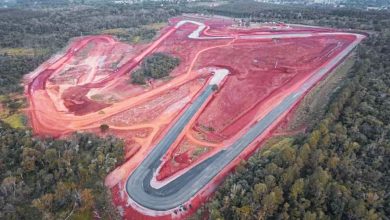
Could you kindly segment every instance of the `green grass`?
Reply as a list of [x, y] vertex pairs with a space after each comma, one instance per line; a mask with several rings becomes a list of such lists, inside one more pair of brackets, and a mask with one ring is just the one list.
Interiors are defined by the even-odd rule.
[[4, 119], [3, 120], [3, 121], [11, 126], [11, 127], [16, 128], [25, 128], [25, 122], [24, 115], [19, 113], [15, 113], [17, 114], [12, 114], [12, 115]]
[[0, 95], [0, 102], [2, 102], [6, 100], [7, 98], [7, 96], [5, 95]]
[[95, 94], [90, 97], [90, 98], [95, 101], [102, 101], [104, 97], [102, 94]]
[[0, 48], [0, 55], [6, 55], [15, 57], [26, 56], [30, 57], [42, 55], [48, 53], [48, 49], [40, 48], [4, 48]]
[[23, 113], [22, 109], [26, 107], [26, 100], [19, 94], [10, 94], [6, 95], [0, 95], [0, 119], [14, 128], [24, 128], [26, 123], [26, 117]]
[[90, 210], [84, 210], [86, 211], [81, 211], [74, 214], [71, 218], [73, 220], [87, 220], [94, 219], [92, 215], [92, 211]]
[[167, 24], [166, 22], [158, 22], [160, 23], [155, 23], [144, 25], [142, 26], [145, 28], [150, 29], [159, 30], [168, 25]]
[[207, 147], [198, 147], [194, 150], [193, 155], [193, 157], [197, 158], [198, 157], [209, 150], [209, 148]]
[[111, 29], [106, 29], [101, 31], [100, 33], [102, 34], [117, 35], [124, 35], [128, 34], [128, 30], [124, 28], [115, 28]]

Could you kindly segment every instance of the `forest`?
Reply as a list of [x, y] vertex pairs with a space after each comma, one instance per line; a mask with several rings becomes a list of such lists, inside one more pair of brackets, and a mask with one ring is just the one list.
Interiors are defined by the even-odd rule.
[[90, 219], [94, 218], [113, 219], [118, 219], [116, 209], [111, 204], [111, 200], [103, 182], [106, 175], [123, 161], [123, 142], [113, 137], [99, 138], [95, 135], [75, 133], [65, 140], [56, 140], [52, 138], [44, 138], [34, 137], [31, 130], [25, 129], [14, 129], [0, 121], [0, 147], [1, 151], [0, 158], [0, 219], [64, 219], [70, 216], [74, 219]]
[[[319, 12], [307, 13], [301, 23], [319, 24], [342, 28], [354, 27], [367, 31], [370, 35], [357, 50], [355, 65], [348, 72], [348, 77], [332, 97], [325, 114], [318, 118], [308, 133], [294, 136], [275, 138], [246, 162], [242, 163], [225, 181], [218, 189], [213, 198], [198, 212], [197, 217], [207, 214], [212, 219], [371, 219], [386, 219], [390, 214], [390, 100], [390, 59], [388, 55], [390, 51], [389, 15], [383, 12], [368, 14], [364, 20], [359, 17], [359, 10], [345, 13], [335, 10], [323, 10]], [[264, 15], [261, 10], [252, 12], [254, 20], [262, 20]], [[225, 5], [223, 11], [230, 15], [240, 8], [232, 9]], [[279, 17], [280, 11], [269, 11], [268, 16]], [[285, 17], [286, 21], [297, 20], [293, 15], [291, 18]], [[295, 9], [289, 14], [294, 14]]]
[[137, 70], [132, 73], [131, 76], [132, 83], [141, 84], [145, 84], [147, 79], [151, 78], [154, 79], [159, 79], [168, 76], [171, 71], [177, 66], [179, 65], [180, 61], [178, 58], [170, 56], [170, 55], [162, 53], [155, 53], [145, 58], [145, 60], [141, 63], [141, 67]]

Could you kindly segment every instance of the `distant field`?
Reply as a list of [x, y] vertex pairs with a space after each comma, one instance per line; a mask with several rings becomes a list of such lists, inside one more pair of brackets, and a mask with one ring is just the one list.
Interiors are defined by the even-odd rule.
[[0, 48], [0, 55], [7, 56], [11, 56], [15, 57], [22, 56], [29, 56], [27, 57], [39, 56], [47, 53], [48, 51], [47, 49], [35, 48]]
[[116, 36], [121, 40], [132, 43], [142, 43], [150, 41], [156, 35], [158, 31], [165, 27], [167, 23], [165, 22], [160, 22], [158, 23], [153, 23], [146, 25], [142, 25], [141, 27], [137, 28], [120, 28], [106, 29], [99, 32], [101, 34], [107, 34]]

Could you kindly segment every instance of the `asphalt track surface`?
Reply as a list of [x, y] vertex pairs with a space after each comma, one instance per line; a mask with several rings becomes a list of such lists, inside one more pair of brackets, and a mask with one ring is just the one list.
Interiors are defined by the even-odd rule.
[[271, 126], [276, 121], [293, 107], [314, 84], [329, 72], [349, 54], [360, 41], [356, 40], [331, 60], [324, 66], [320, 68], [296, 90], [292, 92], [265, 116], [251, 127], [248, 132], [232, 144], [204, 161], [195, 166], [182, 175], [161, 187], [155, 188], [151, 186], [151, 181], [154, 173], [161, 164], [161, 159], [180, 134], [186, 125], [200, 108], [204, 105], [208, 98], [213, 92], [212, 85], [208, 85], [203, 91], [170, 129], [166, 135], [153, 149], [129, 177], [126, 184], [126, 190], [131, 199], [141, 206], [150, 210], [163, 211], [171, 210], [184, 204], [192, 198], [198, 192], [204, 187], [248, 146], [253, 142]]

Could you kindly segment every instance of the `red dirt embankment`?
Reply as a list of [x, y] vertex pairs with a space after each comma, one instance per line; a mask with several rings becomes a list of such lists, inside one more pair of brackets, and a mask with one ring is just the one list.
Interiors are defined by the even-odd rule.
[[[162, 165], [156, 175], [157, 181], [163, 182], [181, 173], [227, 146], [241, 136], [255, 122], [260, 119], [289, 93], [322, 66], [356, 40], [354, 35], [346, 33], [333, 34], [337, 30], [278, 24], [269, 24], [249, 29], [231, 27], [232, 20], [225, 18], [188, 17], [184, 18], [205, 23], [205, 29], [200, 34], [199, 39], [191, 39], [187, 37], [199, 27], [195, 24], [187, 23], [179, 27], [174, 26], [185, 17], [170, 18], [170, 23], [152, 43], [141, 45], [130, 45], [119, 42], [110, 36], [89, 36], [75, 39], [63, 53], [55, 56], [25, 77], [25, 92], [29, 102], [28, 116], [35, 133], [41, 135], [63, 136], [74, 131], [88, 131], [103, 135], [98, 127], [102, 124], [107, 124], [110, 128], [106, 134], [118, 135], [126, 141], [126, 162], [111, 173], [106, 180], [106, 185], [111, 188], [115, 203], [125, 219], [160, 219], [183, 218], [193, 213], [223, 179], [242, 159], [247, 157], [257, 149], [258, 143], [265, 140], [277, 123], [250, 146], [206, 187], [190, 200], [192, 209], [184, 211], [173, 210], [162, 212], [145, 209], [132, 202], [125, 190], [126, 179], [153, 147], [161, 139], [177, 118], [191, 103], [207, 83], [215, 68], [225, 68], [231, 73], [210, 100], [197, 114], [186, 127], [164, 157]], [[165, 79], [153, 80], [142, 86], [129, 83], [130, 74], [146, 56], [156, 51], [167, 53], [180, 58], [180, 65]], [[266, 37], [274, 34], [279, 37]], [[242, 39], [247, 35], [251, 39]], [[211, 39], [219, 36], [223, 38]]]

